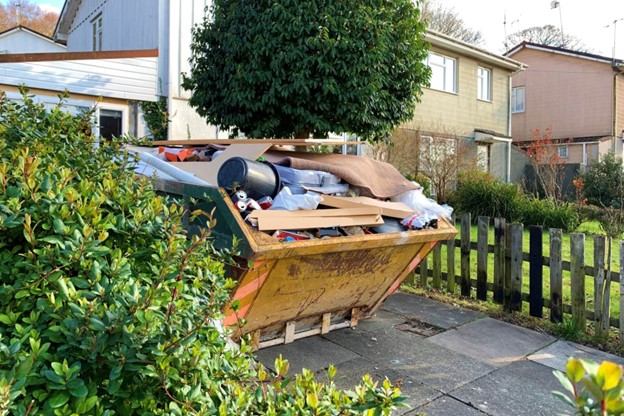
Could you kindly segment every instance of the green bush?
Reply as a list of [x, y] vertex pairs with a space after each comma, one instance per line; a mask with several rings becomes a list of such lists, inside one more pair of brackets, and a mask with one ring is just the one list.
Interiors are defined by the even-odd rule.
[[[321, 385], [307, 372], [292, 379], [285, 378], [287, 363], [277, 361], [278, 375], [270, 377], [261, 367], [257, 372], [251, 351], [244, 339], [239, 349], [230, 347], [215, 323], [234, 283], [223, 276], [223, 262], [209, 241], [211, 221], [206, 215], [206, 229], [190, 239], [182, 228], [182, 210], [163, 197], [158, 196], [147, 179], [133, 175], [130, 158], [120, 152], [121, 141], [114, 141], [95, 147], [90, 132], [91, 112], [74, 118], [57, 107], [48, 112], [34, 102], [24, 92], [22, 104], [0, 97], [0, 288], [0, 415], [157, 415], [218, 414], [225, 415], [266, 414], [360, 414], [367, 409], [385, 414], [404, 399], [388, 381], [379, 387], [367, 378], [352, 392], [337, 391], [331, 381]], [[194, 211], [196, 219], [206, 214]]]
[[549, 199], [540, 199], [525, 195], [517, 184], [504, 183], [483, 172], [470, 172], [462, 175], [458, 178], [458, 186], [452, 197], [452, 205], [458, 214], [469, 212], [475, 220], [479, 216], [487, 216], [491, 218], [504, 218], [508, 221], [515, 222], [521, 222], [527, 225], [541, 225], [548, 228], [560, 228], [566, 231], [571, 231], [579, 225], [579, 216], [573, 204], [556, 202]]
[[504, 183], [495, 179], [487, 173], [475, 171], [459, 174], [457, 188], [452, 197], [451, 204], [454, 208], [456, 212], [461, 213], [470, 212], [475, 219], [479, 216], [488, 216], [491, 218], [504, 218], [510, 221], [519, 221], [522, 219], [521, 208], [524, 196], [520, 187], [514, 184]]
[[610, 207], [620, 209], [624, 208], [623, 204], [624, 198], [624, 170], [622, 158], [615, 156], [614, 152], [609, 152], [602, 160], [593, 163], [589, 165], [585, 172], [580, 175], [583, 184], [581, 192], [584, 198], [586, 198], [588, 203], [602, 207]]

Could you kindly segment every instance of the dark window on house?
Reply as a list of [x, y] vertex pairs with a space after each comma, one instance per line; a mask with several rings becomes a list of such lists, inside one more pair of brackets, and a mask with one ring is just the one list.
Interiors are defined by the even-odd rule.
[[108, 110], [101, 109], [100, 112], [99, 122], [100, 130], [100, 138], [107, 140], [111, 139], [114, 137], [118, 137], [122, 135], [122, 111]]

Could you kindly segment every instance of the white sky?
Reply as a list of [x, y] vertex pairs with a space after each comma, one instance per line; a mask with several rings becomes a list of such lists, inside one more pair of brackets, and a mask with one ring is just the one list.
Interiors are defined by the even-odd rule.
[[[597, 54], [611, 57], [613, 52], [614, 38], [613, 20], [624, 18], [624, 0], [559, 0], [560, 8], [550, 9], [551, 0], [437, 0], [445, 5], [453, 7], [469, 28], [481, 30], [486, 42], [482, 47], [496, 53], [502, 53], [505, 34], [505, 13], [507, 23], [506, 28], [508, 34], [533, 26], [539, 26], [550, 24], [560, 27], [562, 22], [564, 33], [576, 36]], [[624, 60], [624, 19], [616, 23], [616, 57]], [[33, 0], [33, 2], [47, 9], [60, 12], [65, 0]], [[1, 4], [8, 0], [0, 0]]]
[[[613, 20], [624, 18], [624, 0], [559, 0], [560, 8], [551, 9], [551, 0], [438, 0], [441, 4], [453, 8], [464, 21], [468, 27], [481, 31], [486, 41], [484, 48], [496, 53], [504, 52], [503, 44], [505, 36], [505, 13], [507, 24], [507, 34], [535, 26], [550, 24], [560, 28], [563, 23], [563, 33], [576, 36], [596, 54], [611, 57], [613, 52], [614, 38]], [[624, 60], [624, 20], [617, 22], [616, 57]]]

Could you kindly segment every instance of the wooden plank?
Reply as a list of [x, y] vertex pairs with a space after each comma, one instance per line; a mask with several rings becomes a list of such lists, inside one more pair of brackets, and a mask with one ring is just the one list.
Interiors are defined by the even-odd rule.
[[427, 257], [426, 257], [421, 260], [421, 262], [419, 268], [420, 282], [420, 286], [426, 289], [427, 288], [428, 276], [428, 262]]
[[456, 274], [455, 255], [455, 240], [448, 240], [446, 243], [447, 265], [447, 292], [454, 294], [455, 292], [455, 278]]
[[441, 289], [441, 281], [442, 283], [441, 276], [442, 271], [441, 260], [441, 245], [437, 243], [432, 252], [433, 258], [433, 289]]
[[251, 339], [251, 346], [254, 351], [256, 351], [259, 349], [260, 345], [261, 330], [257, 330], [252, 332]]
[[530, 301], [529, 303], [530, 315], [535, 317], [542, 318], [543, 316], [543, 268], [542, 264], [543, 250], [542, 241], [543, 231], [541, 226], [530, 226], [529, 230], [530, 236], [530, 265], [529, 276], [530, 280], [529, 285], [529, 295]]
[[557, 323], [563, 322], [562, 293], [563, 293], [562, 272], [562, 233], [561, 229], [550, 229], [550, 300], [551, 304], [550, 309], [550, 321]]
[[610, 311], [611, 292], [612, 274], [610, 265], [612, 257], [612, 241], [611, 237], [607, 237], [606, 244], [607, 248], [607, 252], [606, 265], [604, 286], [603, 293], [602, 328], [602, 332], [607, 336], [610, 329], [611, 316]]
[[523, 267], [522, 252], [523, 248], [522, 244], [523, 236], [523, 224], [516, 223], [511, 225], [511, 276], [510, 299], [510, 310], [515, 311], [522, 311], [522, 293]]
[[470, 240], [471, 218], [471, 213], [464, 213], [461, 217], [461, 251], [460, 249], [461, 257], [461, 296], [470, 296], [471, 289], [470, 278]]
[[346, 226], [377, 226], [385, 224], [381, 215], [359, 215], [357, 216], [304, 217], [300, 218], [296, 217], [274, 218], [258, 218], [258, 228], [260, 231], [279, 230], [296, 230], [333, 227]]
[[296, 211], [271, 209], [267, 210], [253, 210], [248, 216], [253, 219], [273, 219], [323, 217], [344, 217], [370, 215], [381, 215], [381, 209], [376, 207], [360, 207], [356, 208], [323, 209], [309, 210], [294, 210]]
[[331, 313], [324, 313], [322, 317], [321, 334], [326, 334], [330, 331], [331, 321]]
[[293, 342], [295, 339], [295, 329], [296, 325], [294, 321], [290, 321], [286, 323], [286, 324], [284, 340], [284, 344], [288, 344]]
[[505, 250], [504, 273], [503, 286], [503, 303], [505, 310], [511, 310], [511, 273], [512, 268], [511, 259], [511, 244], [512, 240], [511, 231], [511, 224], [505, 224], [505, 245], [504, 243]]
[[485, 216], [481, 216], [478, 218], [477, 257], [477, 291], [476, 295], [478, 300], [487, 300], [487, 268], [488, 254], [487, 249], [488, 239], [489, 217]]
[[360, 310], [359, 308], [352, 308], [351, 313], [350, 325], [351, 327], [355, 327], [357, 326], [359, 322], [359, 318]]
[[[620, 301], [619, 331], [619, 335], [620, 343], [624, 345], [624, 279], [620, 279], [619, 285]], [[624, 240], [620, 240], [619, 247], [620, 272], [620, 276], [624, 276]]]
[[596, 335], [600, 336], [604, 335], [604, 323], [603, 308], [605, 284], [605, 253], [606, 237], [598, 235], [594, 237], [594, 289], [594, 305], [595, 327], [595, 331]]
[[170, 140], [154, 141], [149, 144], [156, 146], [180, 146], [187, 147], [213, 145], [248, 145], [262, 143], [260, 144], [279, 145], [309, 146], [332, 145], [347, 145], [364, 144], [364, 142], [348, 142], [323, 139], [194, 139], [192, 140]]
[[584, 331], [586, 326], [585, 301], [585, 273], [584, 269], [585, 253], [585, 235], [580, 233], [570, 233], [571, 283], [571, 295], [572, 319], [576, 327]]
[[494, 236], [495, 240], [494, 249], [494, 268], [493, 291], [493, 301], [502, 305], [504, 296], [503, 294], [505, 270], [505, 238], [506, 220], [502, 218], [495, 218], [494, 223]]
[[411, 216], [414, 212], [414, 210], [405, 204], [398, 202], [382, 201], [366, 197], [336, 197], [327, 195], [323, 195], [320, 205], [336, 208], [354, 208], [366, 206], [380, 208], [382, 215], [394, 218], [403, 219]]

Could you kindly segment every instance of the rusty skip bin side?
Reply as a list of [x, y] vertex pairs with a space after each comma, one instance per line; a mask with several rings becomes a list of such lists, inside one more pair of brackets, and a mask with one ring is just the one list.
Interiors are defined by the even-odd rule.
[[[351, 316], [354, 310], [363, 318], [373, 314], [387, 297], [396, 290], [399, 286], [439, 241], [455, 238], [457, 230], [446, 221], [440, 220], [438, 229], [395, 233], [340, 237], [282, 243], [242, 224], [253, 253], [250, 258], [253, 267], [242, 271], [231, 301], [238, 303], [238, 310], [225, 309], [225, 324], [237, 330], [238, 336], [254, 332], [259, 344], [273, 338], [279, 338], [281, 343], [286, 341], [289, 323], [297, 323], [296, 333], [311, 333], [322, 333], [323, 318], [330, 314], [332, 323], [348, 320], [355, 325], [358, 317]], [[236, 324], [238, 319], [245, 319], [245, 325], [240, 327]]]
[[[224, 324], [235, 330], [235, 338], [251, 333], [255, 348], [290, 342], [298, 338], [326, 332], [332, 329], [357, 325], [357, 320], [372, 315], [389, 295], [394, 292], [438, 242], [454, 238], [458, 231], [446, 221], [440, 220], [437, 229], [340, 237], [289, 242], [282, 242], [247, 225], [222, 189], [169, 183], [160, 183], [160, 189], [168, 193], [184, 197], [185, 204], [189, 197], [208, 196], [212, 202], [203, 208], [209, 212], [213, 207], [217, 224], [214, 230], [216, 246], [227, 246], [234, 235], [239, 241], [239, 249], [244, 267], [232, 270], [232, 276], [238, 283], [233, 291], [230, 304], [224, 308]], [[233, 302], [237, 304], [236, 311], [232, 307]]]

